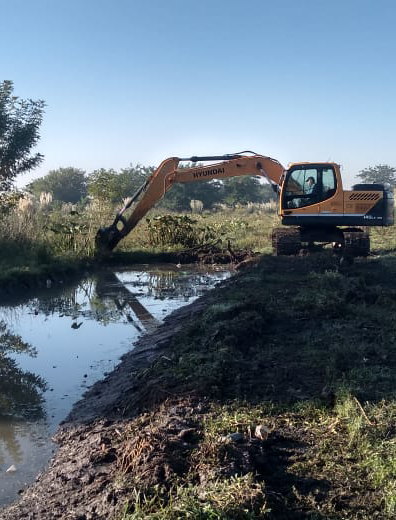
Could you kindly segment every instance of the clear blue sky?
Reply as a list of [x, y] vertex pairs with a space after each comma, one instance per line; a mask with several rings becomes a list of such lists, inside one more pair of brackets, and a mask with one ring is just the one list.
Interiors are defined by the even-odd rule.
[[39, 169], [20, 178], [22, 184], [60, 166], [76, 166], [89, 172], [101, 167], [119, 169], [133, 163], [157, 166], [165, 157], [230, 153], [247, 149], [277, 158], [283, 164], [299, 161], [331, 160], [341, 164], [347, 186], [361, 169], [381, 163], [396, 166], [395, 98], [396, 70], [396, 1], [387, 0], [14, 0], [0, 0], [1, 23], [0, 38], [0, 79], [14, 80], [15, 94], [23, 98], [44, 99], [47, 105], [38, 151], [45, 155], [45, 161]]

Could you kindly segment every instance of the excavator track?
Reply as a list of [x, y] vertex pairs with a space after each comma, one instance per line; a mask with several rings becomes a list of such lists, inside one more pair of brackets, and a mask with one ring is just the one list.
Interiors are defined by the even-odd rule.
[[343, 255], [350, 258], [357, 257], [365, 257], [369, 255], [370, 249], [370, 240], [368, 231], [343, 231], [344, 238], [343, 251]]
[[272, 243], [273, 251], [276, 256], [283, 255], [294, 255], [298, 254], [301, 248], [301, 243], [300, 232], [299, 228], [275, 228], [272, 233]]

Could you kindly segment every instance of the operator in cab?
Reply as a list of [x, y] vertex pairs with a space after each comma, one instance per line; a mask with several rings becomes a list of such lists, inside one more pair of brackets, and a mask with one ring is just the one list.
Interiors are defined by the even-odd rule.
[[317, 195], [318, 187], [316, 183], [315, 184], [315, 179], [311, 176], [307, 178], [306, 182], [308, 185], [308, 186], [305, 190], [305, 194], [314, 196]]

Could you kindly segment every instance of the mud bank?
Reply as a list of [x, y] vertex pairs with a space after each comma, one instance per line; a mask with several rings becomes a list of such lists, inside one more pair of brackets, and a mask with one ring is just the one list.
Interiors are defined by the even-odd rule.
[[396, 375], [396, 256], [358, 260], [353, 266], [341, 266], [331, 254], [324, 254], [292, 258], [264, 256], [258, 265], [232, 277], [194, 303], [174, 313], [152, 335], [143, 337], [135, 348], [106, 379], [94, 385], [72, 411], [55, 436], [60, 448], [47, 470], [22, 495], [19, 502], [0, 512], [1, 520], [22, 519], [118, 520], [206, 518], [263, 519], [332, 519], [395, 518], [394, 479], [395, 441], [396, 394], [393, 386]]
[[33, 485], [25, 490], [21, 490], [21, 498], [14, 504], [0, 511], [1, 520], [21, 519], [50, 520], [57, 518], [78, 520], [118, 518], [128, 498], [129, 486], [123, 487], [119, 480], [120, 472], [119, 463], [125, 441], [125, 435], [131, 419], [144, 410], [141, 388], [138, 393], [133, 374], [140, 372], [154, 363], [162, 354], [171, 337], [180, 329], [184, 320], [193, 313], [198, 312], [206, 305], [207, 296], [199, 300], [173, 313], [154, 333], [142, 337], [131, 352], [127, 353], [112, 373], [92, 386], [74, 407], [69, 415], [61, 425], [54, 439], [59, 448], [55, 456], [51, 461], [45, 471], [40, 474]]

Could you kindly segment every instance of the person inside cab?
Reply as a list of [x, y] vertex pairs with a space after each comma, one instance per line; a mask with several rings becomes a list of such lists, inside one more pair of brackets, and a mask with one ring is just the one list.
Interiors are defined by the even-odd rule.
[[302, 198], [295, 198], [289, 206], [289, 207], [293, 207], [297, 208], [313, 204], [317, 201], [319, 191], [318, 189], [318, 185], [313, 176], [309, 176], [305, 181], [305, 185], [303, 188]]
[[305, 194], [308, 195], [312, 195], [312, 197], [316, 196], [318, 192], [318, 186], [316, 182], [315, 181], [314, 177], [311, 176], [306, 179], [307, 188], [306, 186], [305, 190]]

